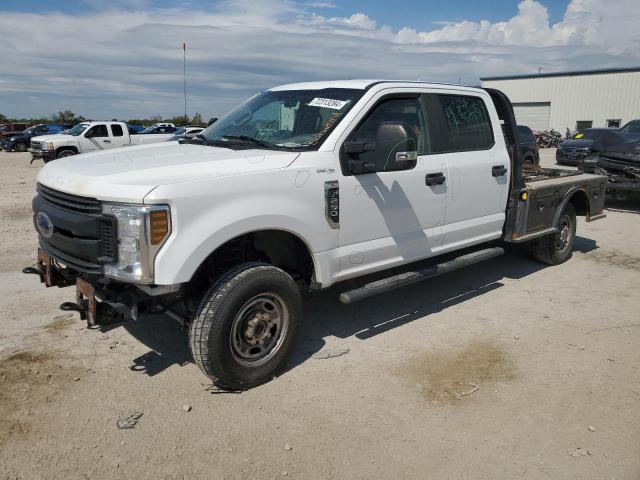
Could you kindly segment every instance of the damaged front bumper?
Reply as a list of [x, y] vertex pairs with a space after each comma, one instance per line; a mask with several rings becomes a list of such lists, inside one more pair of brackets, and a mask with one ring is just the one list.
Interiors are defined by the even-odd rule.
[[607, 191], [614, 193], [623, 192], [640, 192], [640, 155], [632, 156], [625, 154], [609, 154], [605, 155], [601, 154], [587, 157], [581, 163], [581, 168], [584, 172], [589, 173], [599, 174], [607, 176]]
[[63, 302], [59, 308], [64, 311], [75, 311], [79, 313], [82, 320], [86, 320], [89, 327], [114, 323], [130, 319], [137, 320], [140, 314], [144, 312], [159, 313], [166, 313], [183, 323], [184, 317], [170, 310], [166, 305], [176, 303], [180, 300], [181, 285], [161, 286], [140, 286], [114, 281], [110, 279], [92, 276], [87, 276], [67, 267], [63, 266], [41, 249], [38, 249], [36, 265], [24, 268], [22, 273], [39, 275], [40, 280], [47, 288], [52, 287], [62, 288], [76, 285], [76, 302]]

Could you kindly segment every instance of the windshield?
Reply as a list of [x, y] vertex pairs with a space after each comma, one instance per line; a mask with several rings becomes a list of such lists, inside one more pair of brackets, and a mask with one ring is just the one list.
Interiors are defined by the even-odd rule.
[[82, 123], [76, 125], [70, 129], [65, 131], [66, 134], [76, 136], [80, 135], [81, 133], [85, 131], [88, 126], [88, 124], [82, 124]]
[[253, 97], [199, 134], [208, 142], [235, 142], [253, 139], [262, 142], [264, 148], [275, 148], [316, 149], [320, 144], [364, 93], [364, 90], [346, 89], [326, 89], [316, 90], [267, 91]]

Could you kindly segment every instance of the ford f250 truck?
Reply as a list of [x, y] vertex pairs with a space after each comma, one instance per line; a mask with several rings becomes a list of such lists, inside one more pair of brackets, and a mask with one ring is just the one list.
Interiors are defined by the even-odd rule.
[[135, 135], [130, 134], [127, 125], [123, 122], [114, 122], [96, 121], [94, 122], [82, 122], [69, 129], [64, 134], [40, 136], [32, 138], [30, 144], [30, 149], [33, 159], [41, 158], [45, 163], [52, 160], [78, 154], [116, 148], [126, 146], [162, 142], [174, 137], [173, 133], [150, 135], [141, 134]]
[[605, 177], [536, 166], [523, 168], [517, 150], [518, 135], [512, 107], [506, 96], [497, 90], [418, 82], [352, 80], [284, 85], [256, 95], [207, 128], [194, 140], [92, 153], [48, 163], [40, 172], [33, 204], [34, 221], [39, 237], [38, 264], [24, 270], [38, 275], [47, 286], [76, 286], [76, 301], [63, 304], [60, 308], [79, 311], [89, 324], [108, 322], [121, 315], [135, 320], [144, 312], [167, 313], [188, 328], [190, 348], [195, 362], [217, 385], [237, 389], [248, 388], [273, 378], [286, 364], [303, 320], [301, 292], [323, 289], [351, 278], [355, 288], [342, 287], [340, 302], [350, 303], [502, 254], [504, 243], [529, 243], [535, 258], [552, 266], [570, 259], [576, 232], [576, 214], [591, 221], [604, 217]]

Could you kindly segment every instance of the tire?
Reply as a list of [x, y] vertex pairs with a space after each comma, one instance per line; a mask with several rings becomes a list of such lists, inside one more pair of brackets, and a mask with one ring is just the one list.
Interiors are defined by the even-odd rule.
[[57, 159], [66, 157], [71, 156], [76, 154], [76, 152], [72, 150], [68, 149], [63, 149], [58, 152], [56, 156]]
[[558, 265], [565, 262], [571, 258], [576, 232], [576, 216], [575, 209], [572, 203], [568, 203], [565, 207], [559, 220], [559, 224], [560, 232], [543, 237], [534, 241], [532, 245], [532, 253], [534, 258], [539, 261], [551, 265]]
[[28, 146], [24, 143], [20, 142], [20, 143], [15, 144], [14, 149], [17, 152], [26, 152], [28, 148], [26, 147]]
[[534, 165], [534, 158], [531, 156], [529, 155], [524, 158], [523, 165], [532, 166]]
[[284, 368], [292, 352], [299, 332], [302, 315], [302, 298], [298, 287], [292, 278], [281, 269], [262, 263], [246, 263], [230, 271], [218, 280], [205, 295], [189, 328], [189, 342], [192, 355], [199, 368], [218, 386], [229, 389], [244, 390], [270, 380]]

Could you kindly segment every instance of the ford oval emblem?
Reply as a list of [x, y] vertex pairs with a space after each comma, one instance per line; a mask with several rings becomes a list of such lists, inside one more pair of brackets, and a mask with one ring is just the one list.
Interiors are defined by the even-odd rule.
[[46, 213], [42, 212], [38, 212], [36, 220], [37, 227], [41, 235], [45, 238], [51, 238], [54, 232], [54, 227], [52, 222], [50, 218]]

